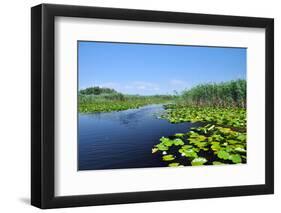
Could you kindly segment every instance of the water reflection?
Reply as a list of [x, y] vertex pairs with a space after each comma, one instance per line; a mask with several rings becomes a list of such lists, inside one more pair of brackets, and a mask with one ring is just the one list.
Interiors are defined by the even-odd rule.
[[192, 124], [188, 123], [172, 124], [163, 119], [158, 119], [157, 115], [161, 114], [164, 110], [162, 105], [151, 105], [140, 108], [117, 112], [89, 114], [79, 114], [79, 125], [78, 158], [79, 170], [108, 169], [133, 168], [158, 167], [165, 166], [158, 158], [151, 154], [151, 148], [158, 143], [159, 138], [163, 136], [168, 136], [180, 132], [187, 132]]

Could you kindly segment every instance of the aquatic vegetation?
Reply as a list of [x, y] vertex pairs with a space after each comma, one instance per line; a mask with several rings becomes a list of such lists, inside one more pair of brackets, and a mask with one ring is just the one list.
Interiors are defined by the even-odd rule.
[[185, 122], [198, 123], [199, 127], [188, 129], [184, 132], [178, 132], [168, 137], [161, 137], [158, 142], [151, 150], [152, 154], [158, 158], [170, 167], [195, 166], [213, 165], [234, 164], [246, 163], [247, 159], [246, 132], [247, 127], [246, 104], [246, 82], [244, 79], [216, 84], [212, 84], [214, 83], [198, 85], [177, 95], [156, 95], [150, 96], [128, 95], [117, 92], [114, 89], [106, 88], [93, 87], [80, 90], [78, 95], [79, 103], [79, 112], [86, 113], [90, 113], [119, 111], [137, 108], [151, 104], [164, 104], [165, 112], [156, 118], [165, 119], [172, 123], [181, 123]]
[[138, 108], [146, 105], [153, 104], [167, 103], [171, 101], [174, 97], [173, 96], [165, 95], [144, 96], [132, 95], [125, 95], [117, 92], [108, 88], [102, 88], [94, 87], [92, 88], [88, 88], [84, 90], [81, 90], [78, 97], [79, 101], [79, 112], [84, 113], [91, 113], [104, 112], [119, 111]]
[[165, 155], [161, 158], [165, 161], [171, 161], [175, 159], [176, 158], [172, 155]]
[[[187, 121], [192, 122], [206, 122], [200, 127], [191, 128], [187, 133], [177, 133], [169, 137], [163, 137], [159, 139], [159, 143], [154, 146], [152, 153], [156, 155], [162, 155], [162, 161], [169, 161], [168, 167], [187, 166], [217, 165], [228, 164], [233, 164], [246, 163], [246, 155], [247, 151], [246, 144], [246, 113], [244, 109], [226, 109], [196, 108], [198, 111], [196, 112], [195, 108], [188, 109], [189, 108], [182, 109], [182, 106], [179, 107], [180, 110], [173, 105], [173, 110], [177, 110], [177, 113], [170, 111], [163, 117], [175, 123]], [[237, 115], [242, 121], [232, 123], [231, 119], [233, 118], [237, 119]], [[183, 119], [179, 116], [179, 112], [183, 114]], [[200, 115], [201, 111], [204, 116]], [[177, 115], [178, 117], [170, 117]], [[206, 124], [207, 121], [211, 123]]]
[[127, 102], [119, 101], [112, 101], [98, 102], [99, 101], [92, 103], [80, 103], [79, 106], [79, 112], [90, 113], [99, 112], [103, 112], [120, 111], [129, 109], [138, 108], [148, 104], [145, 102], [137, 102], [125, 101]]
[[195, 158], [191, 161], [191, 165], [194, 166], [198, 166], [202, 165], [207, 162], [206, 158], [200, 157], [196, 158]]
[[181, 97], [182, 101], [186, 104], [191, 106], [216, 107], [231, 107], [246, 108], [246, 80], [238, 79], [240, 80], [234, 80], [226, 82], [218, 83], [213, 83], [201, 84], [194, 87], [188, 90], [183, 91]]
[[182, 104], [170, 104], [166, 105], [165, 104], [166, 112], [162, 117], [168, 120], [172, 123], [191, 122], [203, 122], [216, 124], [222, 126], [226, 126], [234, 128], [238, 128], [245, 131], [246, 127], [246, 110], [243, 108], [230, 108], [208, 107], [190, 107], [186, 105]]
[[172, 167], [176, 167], [183, 166], [178, 163], [171, 163], [167, 166]]

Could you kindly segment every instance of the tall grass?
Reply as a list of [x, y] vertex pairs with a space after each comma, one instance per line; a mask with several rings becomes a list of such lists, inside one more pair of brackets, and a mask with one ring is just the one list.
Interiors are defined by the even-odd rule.
[[195, 106], [199, 106], [222, 107], [233, 107], [246, 108], [246, 80], [235, 80], [227, 82], [219, 83], [213, 83], [197, 85], [189, 90], [183, 91], [181, 97], [181, 101], [188, 105]]
[[217, 107], [246, 108], [246, 80], [239, 80], [241, 79], [227, 82], [202, 84], [196, 86], [188, 90], [183, 91], [180, 95], [153, 95], [149, 96], [131, 95], [123, 94], [109, 88], [91, 87], [79, 91], [79, 112], [85, 112], [110, 111], [126, 110], [124, 109], [135, 108], [149, 104], [162, 103], [176, 103], [176, 105], [203, 107]]
[[165, 102], [173, 100], [174, 96], [168, 95], [153, 95], [149, 96], [131, 95], [126, 95], [119, 93], [112, 93], [108, 94], [104, 93], [105, 94], [95, 95], [85, 95], [79, 94], [79, 103], [82, 104], [87, 104], [99, 102], [116, 102], [114, 101], [123, 102], [133, 102], [135, 101], [140, 102], [157, 103], [161, 102]]

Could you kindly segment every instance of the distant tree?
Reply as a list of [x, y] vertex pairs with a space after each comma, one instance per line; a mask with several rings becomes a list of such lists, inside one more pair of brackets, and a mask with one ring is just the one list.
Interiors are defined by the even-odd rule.
[[118, 92], [113, 89], [109, 88], [104, 88], [96, 86], [94, 87], [89, 87], [85, 89], [81, 90], [80, 89], [80, 94], [85, 95], [93, 95], [108, 94], [116, 93]]

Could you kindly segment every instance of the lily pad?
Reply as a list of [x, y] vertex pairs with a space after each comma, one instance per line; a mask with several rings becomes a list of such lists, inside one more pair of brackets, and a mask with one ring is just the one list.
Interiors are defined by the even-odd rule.
[[236, 138], [239, 140], [244, 142], [245, 140], [246, 142], [246, 134], [241, 134]]
[[228, 140], [226, 141], [230, 144], [235, 144], [239, 143], [239, 141], [233, 140]]
[[175, 139], [174, 138], [173, 143], [175, 146], [184, 145], [184, 143], [181, 139], [177, 138], [178, 139]]
[[218, 161], [214, 161], [213, 164], [214, 165], [223, 165], [224, 163]]
[[182, 155], [183, 156], [187, 157], [188, 158], [197, 158], [198, 156], [196, 152], [192, 149], [184, 150], [186, 149], [180, 149], [179, 151]]
[[170, 167], [179, 167], [180, 165], [180, 163], [171, 163], [167, 165]]
[[236, 147], [234, 150], [241, 153], [246, 153], [246, 150], [244, 148], [240, 147]]
[[182, 133], [177, 133], [173, 136], [183, 138], [184, 136], [184, 134]]
[[242, 162], [241, 156], [238, 154], [233, 154], [235, 155], [230, 155], [229, 159], [234, 163], [236, 163], [237, 164]]
[[198, 166], [202, 165], [208, 161], [206, 159], [202, 157], [198, 157], [198, 158], [193, 159], [191, 163], [192, 166]]
[[230, 156], [229, 153], [223, 150], [220, 150], [217, 155], [218, 157], [225, 160], [229, 159]]
[[168, 138], [162, 137], [161, 139], [160, 137], [160, 141], [162, 142], [162, 144], [169, 147], [173, 145], [173, 140], [171, 140]]
[[161, 158], [165, 161], [171, 161], [175, 159], [176, 158], [172, 155], [166, 155]]
[[215, 151], [219, 151], [221, 148], [220, 143], [216, 142], [212, 143], [213, 145], [211, 147], [212, 150]]
[[191, 145], [184, 145], [180, 148], [185, 149], [190, 149], [194, 147]]
[[169, 148], [163, 144], [161, 143], [159, 144], [157, 144], [156, 147], [161, 151], [165, 151], [169, 150]]

